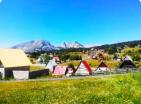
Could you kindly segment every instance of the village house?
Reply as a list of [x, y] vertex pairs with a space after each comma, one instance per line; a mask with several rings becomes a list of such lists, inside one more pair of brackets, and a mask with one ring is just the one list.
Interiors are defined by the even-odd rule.
[[31, 63], [27, 56], [26, 55], [22, 50], [14, 49], [0, 49], [0, 73], [2, 78], [9, 77], [14, 77], [16, 79], [28, 79], [29, 75], [29, 72]]
[[82, 60], [76, 70], [75, 75], [91, 75], [92, 74], [92, 70], [90, 66], [87, 62], [86, 60]]
[[102, 61], [95, 71], [109, 71], [111, 69]]
[[122, 69], [136, 69], [136, 66], [133, 62], [132, 58], [131, 57], [127, 55], [123, 60], [124, 61], [120, 64], [119, 68]]

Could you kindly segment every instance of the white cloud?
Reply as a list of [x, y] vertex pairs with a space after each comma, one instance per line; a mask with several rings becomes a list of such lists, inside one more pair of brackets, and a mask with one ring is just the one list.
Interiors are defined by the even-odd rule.
[[141, 2], [141, 0], [138, 1]]

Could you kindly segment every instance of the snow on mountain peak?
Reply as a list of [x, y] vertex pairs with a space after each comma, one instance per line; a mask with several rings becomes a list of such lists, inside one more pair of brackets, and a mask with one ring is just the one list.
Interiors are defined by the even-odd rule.
[[65, 42], [60, 46], [63, 48], [84, 48], [84, 46], [78, 42], [76, 41], [74, 42]]
[[71, 48], [84, 48], [84, 46], [78, 42], [77, 41], [73, 42], [65, 42], [59, 47], [58, 48], [53, 45], [49, 42], [45, 40], [37, 40], [35, 41], [31, 41], [19, 44], [12, 47], [12, 48], [17, 49], [21, 49], [25, 51], [26, 52], [30, 52], [30, 53], [34, 52], [43, 51], [49, 51], [56, 50], [64, 48], [64, 49]]
[[50, 51], [56, 49], [55, 46], [54, 46], [49, 42], [45, 40], [38, 40], [36, 41], [31, 41], [19, 44], [12, 47], [12, 48], [17, 49], [21, 49], [25, 51], [26, 52], [31, 52], [44, 51]]

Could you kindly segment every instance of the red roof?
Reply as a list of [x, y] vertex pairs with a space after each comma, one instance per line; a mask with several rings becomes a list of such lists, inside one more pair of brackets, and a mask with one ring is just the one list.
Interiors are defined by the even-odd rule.
[[93, 72], [92, 71], [91, 67], [90, 66], [87, 62], [88, 61], [82, 60], [84, 61], [81, 61], [85, 66], [89, 73]]

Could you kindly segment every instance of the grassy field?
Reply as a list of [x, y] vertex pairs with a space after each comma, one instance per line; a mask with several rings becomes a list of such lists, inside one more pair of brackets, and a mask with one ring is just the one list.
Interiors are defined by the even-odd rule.
[[43, 66], [30, 66], [30, 71], [42, 70], [46, 68]]
[[[107, 67], [114, 69], [118, 67], [119, 65], [120, 64], [116, 61], [106, 61], [105, 63], [109, 66]], [[91, 67], [97, 68], [101, 62], [97, 60], [96, 60], [88, 59], [90, 60], [86, 60], [89, 64]], [[71, 63], [75, 66], [78, 66], [80, 63], [80, 61], [71, 61], [71, 62], [67, 62], [60, 65], [66, 65], [67, 66]]]
[[45, 81], [39, 82], [1, 82], [0, 85], [0, 104], [141, 104], [141, 74], [137, 73], [139, 74], [129, 74], [124, 76], [122, 75], [106, 78], [91, 78], [75, 80], [54, 81], [50, 81], [44, 82]]

